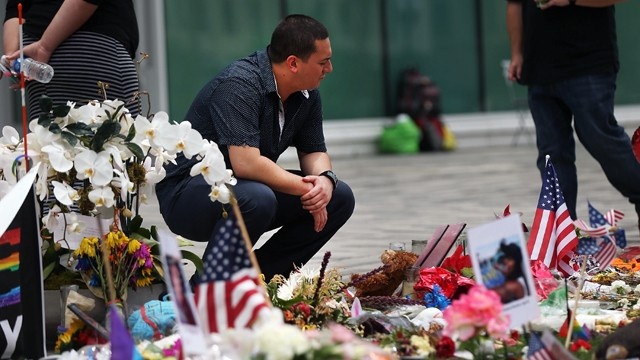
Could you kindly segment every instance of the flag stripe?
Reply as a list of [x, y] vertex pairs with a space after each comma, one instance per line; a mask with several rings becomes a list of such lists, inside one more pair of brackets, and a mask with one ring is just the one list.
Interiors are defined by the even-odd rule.
[[258, 279], [258, 275], [249, 258], [249, 251], [247, 247], [235, 220], [230, 217], [218, 230], [212, 240], [212, 251], [208, 251], [205, 258], [205, 267], [202, 279], [196, 290], [197, 306], [207, 332], [211, 333], [220, 332], [229, 328], [240, 328], [251, 327], [256, 320], [269, 308], [264, 290]]
[[565, 203], [552, 163], [548, 159], [545, 169], [537, 208], [535, 214], [530, 237], [527, 246], [531, 260], [540, 260], [550, 269], [557, 269], [566, 274], [571, 272], [571, 256], [578, 243], [578, 239], [575, 232], [575, 226]]

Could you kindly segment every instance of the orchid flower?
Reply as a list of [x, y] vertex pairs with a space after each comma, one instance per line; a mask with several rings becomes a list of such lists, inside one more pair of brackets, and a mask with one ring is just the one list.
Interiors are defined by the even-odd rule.
[[150, 146], [157, 147], [161, 146], [157, 141], [160, 134], [172, 125], [169, 122], [168, 114], [165, 112], [157, 112], [153, 117], [151, 121], [146, 118], [142, 116], [137, 116], [134, 122], [135, 129], [138, 134], [142, 134]]
[[93, 190], [89, 192], [88, 197], [90, 201], [96, 205], [96, 207], [104, 207], [109, 208], [113, 206], [115, 202], [114, 199], [115, 195], [111, 187], [105, 186], [101, 186], [103, 187], [98, 187]]
[[98, 186], [105, 186], [113, 179], [113, 169], [110, 160], [110, 154], [105, 151], [98, 153], [92, 150], [85, 150], [77, 155], [75, 159], [75, 168], [77, 172], [77, 178], [81, 180], [89, 179], [92, 184]]
[[59, 182], [55, 180], [51, 182], [54, 187], [54, 194], [57, 200], [61, 203], [67, 206], [71, 206], [74, 202], [79, 200], [80, 198], [77, 190], [70, 186], [65, 182]]
[[170, 153], [182, 152], [185, 157], [189, 159], [200, 152], [203, 146], [203, 139], [199, 132], [192, 129], [190, 121], [183, 121], [176, 125], [171, 125], [171, 131], [165, 130], [158, 134], [157, 143]]
[[69, 171], [73, 166], [73, 161], [70, 160], [71, 155], [70, 153], [61, 142], [55, 141], [50, 144], [43, 146], [41, 150], [48, 155], [49, 162], [55, 171], [63, 173]]
[[218, 201], [224, 204], [226, 204], [230, 202], [231, 198], [231, 192], [228, 187], [224, 184], [220, 184], [222, 185], [214, 185], [209, 196], [212, 201]]

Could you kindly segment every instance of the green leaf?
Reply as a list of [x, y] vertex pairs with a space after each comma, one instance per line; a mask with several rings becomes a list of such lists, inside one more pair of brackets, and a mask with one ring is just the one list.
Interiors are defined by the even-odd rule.
[[191, 246], [195, 246], [194, 245], [192, 241], [181, 236], [177, 236], [176, 240], [177, 240], [179, 248], [180, 247]]
[[90, 126], [84, 123], [73, 123], [68, 125], [67, 125], [65, 129], [71, 132], [76, 135], [80, 136], [87, 135], [94, 135], [93, 131]]
[[195, 265], [196, 271], [200, 274], [204, 273], [204, 268], [202, 259], [199, 256], [192, 252], [185, 250], [181, 250], [182, 257], [190, 261]]
[[156, 240], [160, 239], [158, 237], [158, 230], [156, 225], [152, 225], [150, 229], [151, 237], [152, 239]]
[[39, 100], [39, 104], [40, 108], [43, 112], [48, 114], [51, 110], [53, 105], [53, 103], [52, 99], [45, 95], [42, 95]]
[[40, 114], [38, 120], [38, 124], [44, 127], [48, 127], [51, 123], [52, 121], [48, 114]]
[[151, 234], [149, 230], [145, 228], [140, 227], [137, 231], [136, 229], [136, 233], [143, 237], [148, 239], [149, 238], [151, 237]]
[[91, 144], [91, 149], [97, 152], [101, 151], [105, 142], [113, 135], [117, 133], [115, 130], [117, 124], [111, 121], [107, 121], [102, 124], [97, 130]]
[[130, 151], [140, 160], [144, 159], [144, 154], [142, 148], [140, 148], [140, 146], [134, 143], [129, 142], [125, 143], [125, 144]]
[[140, 215], [136, 215], [129, 223], [128, 229], [129, 233], [139, 233], [139, 230], [143, 221], [143, 219]]
[[60, 127], [57, 123], [51, 123], [48, 129], [51, 132], [55, 134], [60, 134], [62, 131]]
[[68, 131], [63, 131], [61, 134], [64, 139], [72, 146], [74, 146], [77, 144], [78, 140], [76, 136], [72, 133]]
[[126, 142], [130, 142], [135, 137], [136, 133], [135, 126], [132, 125], [129, 130], [127, 137], [125, 139]]
[[43, 280], [48, 278], [55, 268], [56, 265], [57, 264], [52, 262], [46, 265], [43, 270]]
[[70, 106], [66, 105], [62, 105], [54, 108], [53, 109], [53, 115], [56, 117], [63, 117], [67, 116], [70, 110]]

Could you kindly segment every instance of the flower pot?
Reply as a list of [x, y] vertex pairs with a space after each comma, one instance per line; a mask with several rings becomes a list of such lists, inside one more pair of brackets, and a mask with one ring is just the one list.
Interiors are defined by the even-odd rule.
[[[44, 297], [45, 319], [45, 329], [47, 342], [55, 342], [57, 338], [57, 328], [61, 321], [61, 293], [57, 290], [44, 290]], [[140, 308], [147, 302], [153, 300], [157, 300], [166, 291], [166, 287], [164, 283], [160, 283], [150, 285], [152, 286], [141, 287], [136, 290], [129, 288], [127, 295], [127, 308], [130, 313]], [[78, 293], [83, 296], [95, 299], [96, 300], [94, 309], [86, 313], [99, 323], [103, 323], [106, 313], [105, 303], [104, 300], [96, 297], [87, 289], [79, 289]]]

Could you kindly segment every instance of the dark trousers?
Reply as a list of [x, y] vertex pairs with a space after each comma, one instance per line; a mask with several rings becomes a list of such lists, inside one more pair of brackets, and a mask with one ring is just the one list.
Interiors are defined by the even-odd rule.
[[[537, 165], [541, 172], [545, 169], [545, 156], [549, 155], [556, 172], [567, 206], [573, 219], [577, 219], [577, 203], [578, 184], [575, 153], [574, 128], [578, 138], [587, 150], [601, 166], [610, 183], [635, 206], [636, 212], [640, 215], [640, 165], [633, 155], [630, 139], [623, 128], [618, 124], [614, 116], [614, 97], [616, 85], [616, 74], [593, 74], [574, 78], [547, 85], [529, 86], [529, 104], [536, 128], [538, 152]], [[583, 209], [587, 211], [587, 204], [583, 204]]]
[[[232, 190], [238, 202], [241, 213], [252, 243], [255, 244], [265, 232], [279, 228], [260, 248], [254, 251], [262, 272], [267, 282], [276, 274], [281, 274], [287, 277], [295, 268], [303, 265], [315, 255], [346, 222], [352, 214], [355, 206], [355, 199], [351, 189], [345, 182], [339, 182], [327, 207], [328, 219], [323, 231], [315, 232], [313, 218], [309, 212], [303, 209], [299, 197], [278, 192], [261, 183], [248, 180], [239, 179]], [[155, 187], [163, 218], [171, 231], [194, 241], [209, 242], [203, 257], [205, 261], [212, 250], [211, 241], [213, 236], [222, 224], [223, 204], [211, 201], [209, 195], [211, 188], [200, 175], [177, 180], [167, 179]], [[234, 214], [229, 204], [223, 206], [231, 217]]]

